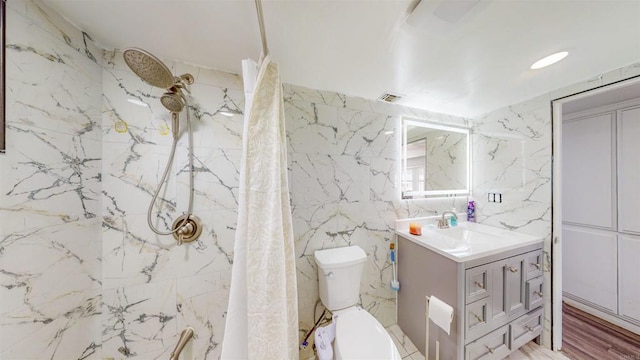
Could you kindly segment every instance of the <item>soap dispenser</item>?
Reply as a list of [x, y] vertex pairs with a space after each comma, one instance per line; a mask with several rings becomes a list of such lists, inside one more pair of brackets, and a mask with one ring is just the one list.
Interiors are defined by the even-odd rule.
[[458, 225], [456, 212], [456, 208], [454, 207], [452, 210], [452, 211], [454, 214], [449, 218], [450, 226], [450, 227], [454, 227]]

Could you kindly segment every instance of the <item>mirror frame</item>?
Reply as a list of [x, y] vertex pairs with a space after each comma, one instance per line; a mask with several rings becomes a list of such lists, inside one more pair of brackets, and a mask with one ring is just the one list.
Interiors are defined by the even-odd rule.
[[[471, 136], [470, 129], [466, 128], [420, 120], [409, 118], [402, 118], [402, 132], [401, 153], [400, 186], [401, 197], [403, 200], [418, 199], [432, 197], [461, 196], [470, 194], [471, 182]], [[439, 130], [449, 131], [459, 133], [466, 134], [467, 157], [466, 164], [466, 188], [454, 190], [431, 190], [411, 191], [403, 192], [402, 185], [406, 175], [407, 165], [407, 126], [416, 126]]]

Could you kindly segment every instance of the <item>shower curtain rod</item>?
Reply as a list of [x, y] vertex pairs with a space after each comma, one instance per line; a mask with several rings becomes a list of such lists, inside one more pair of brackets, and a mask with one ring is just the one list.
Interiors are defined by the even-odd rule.
[[261, 0], [255, 0], [260, 31], [262, 43], [263, 55], [265, 57], [269, 54], [269, 50], [267, 44], [266, 34], [265, 30], [264, 23], [262, 8], [262, 4]]

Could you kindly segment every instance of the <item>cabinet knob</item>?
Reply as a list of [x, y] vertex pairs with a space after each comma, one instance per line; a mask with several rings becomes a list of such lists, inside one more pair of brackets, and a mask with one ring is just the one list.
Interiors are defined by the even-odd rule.
[[532, 266], [536, 267], [536, 269], [540, 269], [541, 265], [538, 263], [531, 263], [531, 267]]
[[483, 289], [484, 289], [484, 285], [483, 283], [475, 282], [474, 282], [477, 287]]
[[544, 296], [542, 295], [544, 294], [540, 291], [534, 291], [534, 293], [540, 297]]
[[509, 271], [513, 273], [517, 273], [518, 272], [518, 268], [514, 267], [508, 267]]
[[525, 327], [529, 332], [533, 332], [534, 330], [534, 328], [529, 326], [525, 326]]
[[496, 350], [492, 348], [487, 345], [485, 345], [485, 346], [490, 353], [493, 354], [495, 351]]

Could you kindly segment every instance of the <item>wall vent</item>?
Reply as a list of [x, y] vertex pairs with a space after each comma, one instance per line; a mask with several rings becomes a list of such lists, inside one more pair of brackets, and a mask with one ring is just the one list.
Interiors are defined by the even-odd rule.
[[377, 100], [390, 103], [394, 103], [399, 101], [403, 96], [404, 95], [395, 94], [387, 92], [387, 93], [382, 94]]

